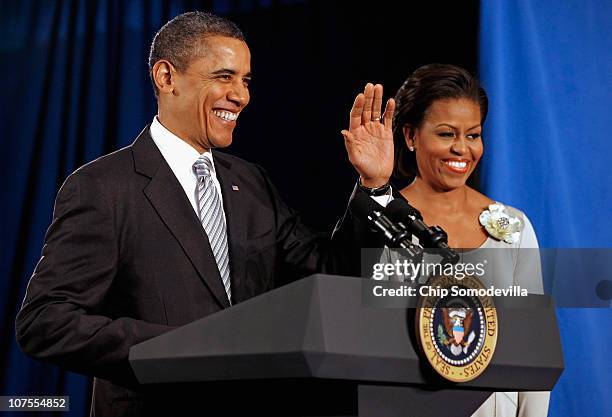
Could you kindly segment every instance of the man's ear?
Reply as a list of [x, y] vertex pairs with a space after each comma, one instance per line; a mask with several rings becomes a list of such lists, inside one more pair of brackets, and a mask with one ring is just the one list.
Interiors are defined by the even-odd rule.
[[407, 146], [411, 151], [415, 149], [415, 132], [411, 125], [405, 124], [402, 129], [406, 143]]
[[176, 69], [169, 61], [165, 60], [158, 60], [154, 65], [152, 71], [152, 77], [160, 95], [165, 94], [169, 94], [173, 93], [174, 89], [174, 74], [176, 74]]

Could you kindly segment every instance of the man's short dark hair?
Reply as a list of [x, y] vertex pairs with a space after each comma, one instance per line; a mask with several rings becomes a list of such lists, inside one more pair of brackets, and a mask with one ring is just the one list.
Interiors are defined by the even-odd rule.
[[203, 39], [210, 36], [224, 36], [245, 41], [243, 34], [236, 24], [224, 18], [205, 12], [196, 11], [181, 14], [166, 23], [155, 35], [151, 45], [148, 64], [155, 95], [159, 93], [153, 77], [153, 66], [160, 60], [166, 60], [173, 64], [178, 71], [183, 71], [187, 68], [198, 51]]

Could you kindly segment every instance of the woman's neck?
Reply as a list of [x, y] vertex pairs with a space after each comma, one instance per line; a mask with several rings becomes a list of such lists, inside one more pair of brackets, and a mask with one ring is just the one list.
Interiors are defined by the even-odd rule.
[[442, 191], [433, 187], [417, 176], [414, 182], [405, 189], [405, 195], [411, 199], [415, 199], [414, 203], [420, 205], [424, 208], [427, 207], [427, 211], [458, 213], [465, 209], [468, 198], [468, 194], [469, 188], [465, 185], [458, 188], [446, 191]]

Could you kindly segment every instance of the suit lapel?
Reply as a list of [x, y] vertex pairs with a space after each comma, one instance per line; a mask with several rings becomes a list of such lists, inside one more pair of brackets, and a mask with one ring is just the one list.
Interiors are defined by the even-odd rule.
[[144, 192], [146, 196], [164, 223], [179, 243], [195, 268], [203, 282], [209, 289], [222, 307], [230, 307], [222, 282], [207, 236], [199, 220], [181, 186], [150, 136], [148, 125], [132, 146], [136, 171], [143, 175], [148, 176], [151, 180]]
[[230, 274], [232, 290], [232, 296], [235, 302], [239, 302], [243, 300], [242, 294], [245, 292], [242, 289], [245, 278], [245, 263], [246, 221], [246, 217], [242, 211], [246, 209], [248, 203], [245, 199], [244, 194], [240, 189], [241, 185], [238, 176], [231, 170], [231, 163], [221, 152], [214, 152], [215, 170], [222, 189], [224, 209], [227, 222], [228, 242], [229, 246], [230, 266]]

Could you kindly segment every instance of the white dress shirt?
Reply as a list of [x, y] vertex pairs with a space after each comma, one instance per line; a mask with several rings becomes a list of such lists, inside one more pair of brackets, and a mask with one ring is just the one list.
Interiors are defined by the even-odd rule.
[[[213, 168], [211, 174], [214, 185], [222, 201], [222, 194], [220, 184], [217, 178], [216, 173], [213, 156], [211, 150], [206, 151], [201, 155], [189, 144], [171, 132], [163, 126], [155, 115], [150, 127], [150, 135], [182, 187], [192, 206], [199, 219], [196, 193], [197, 177], [193, 169], [193, 165], [200, 156], [203, 156], [211, 160]], [[222, 212], [224, 221], [226, 221], [224, 208], [222, 203]]]

